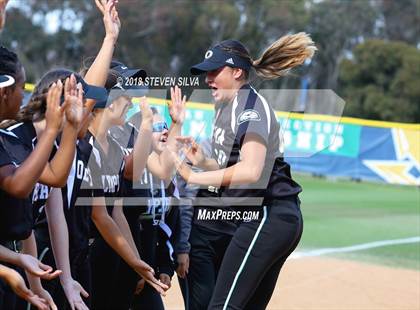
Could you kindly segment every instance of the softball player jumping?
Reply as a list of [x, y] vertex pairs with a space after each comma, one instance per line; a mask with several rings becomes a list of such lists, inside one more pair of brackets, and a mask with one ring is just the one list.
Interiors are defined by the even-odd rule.
[[[266, 100], [249, 83], [249, 74], [253, 68], [261, 78], [272, 79], [283, 76], [292, 68], [301, 64], [308, 58], [312, 57], [316, 49], [310, 37], [305, 32], [282, 37], [271, 45], [258, 60], [253, 60], [243, 44], [234, 40], [223, 41], [207, 51], [204, 60], [190, 69], [192, 74], [206, 74], [206, 83], [211, 89], [212, 95], [217, 104], [212, 143], [212, 158], [205, 158], [195, 143], [189, 138], [182, 137], [178, 140], [194, 145], [186, 155], [199, 166], [208, 170], [200, 173], [194, 172], [178, 156], [177, 166], [181, 175], [190, 183], [216, 187], [213, 191], [219, 196], [222, 204], [236, 211], [243, 211], [247, 202], [247, 209], [259, 211], [260, 216], [258, 221], [238, 221], [238, 226], [225, 252], [208, 309], [265, 309], [271, 297], [281, 268], [287, 258], [296, 247], [302, 234], [303, 224], [298, 196], [302, 188], [292, 179], [289, 166], [284, 160], [280, 148], [279, 126], [273, 110]], [[254, 205], [249, 207], [250, 200]]]

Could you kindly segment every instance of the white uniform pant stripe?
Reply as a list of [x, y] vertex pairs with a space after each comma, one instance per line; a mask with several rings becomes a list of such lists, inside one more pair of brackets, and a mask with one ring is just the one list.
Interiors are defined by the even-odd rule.
[[237, 283], [239, 277], [244, 267], [251, 252], [256, 241], [265, 222], [267, 217], [267, 207], [265, 206], [263, 207], [263, 211], [264, 213], [263, 218], [258, 228], [250, 245], [246, 253], [237, 273], [236, 274], [230, 290], [226, 300], [223, 307], [223, 310], [226, 310], [233, 292]]

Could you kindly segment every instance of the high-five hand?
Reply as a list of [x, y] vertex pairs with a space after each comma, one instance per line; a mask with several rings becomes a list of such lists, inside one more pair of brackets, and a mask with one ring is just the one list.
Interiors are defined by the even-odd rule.
[[115, 40], [116, 41], [118, 37], [121, 28], [121, 24], [116, 7], [116, 4], [119, 2], [116, 0], [95, 0], [96, 5], [103, 15], [103, 20], [105, 28], [106, 36]]

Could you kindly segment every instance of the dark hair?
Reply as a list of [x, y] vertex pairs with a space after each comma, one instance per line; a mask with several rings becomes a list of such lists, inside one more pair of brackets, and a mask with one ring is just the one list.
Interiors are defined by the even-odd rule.
[[[8, 75], [13, 77], [16, 80], [22, 69], [22, 66], [18, 58], [17, 54], [11, 51], [5, 47], [1, 46], [0, 49], [0, 74], [4, 75]], [[15, 84], [11, 86], [12, 87], [16, 86], [15, 85]]]
[[[317, 49], [314, 44], [314, 43], [308, 34], [301, 32], [301, 33], [286, 35], [280, 38], [272, 44], [265, 50], [260, 58], [253, 60], [248, 50], [241, 42], [234, 40], [224, 40], [216, 46], [224, 50], [232, 53], [249, 60], [255, 70], [257, 75], [265, 79], [274, 79], [285, 75], [293, 68], [303, 63], [306, 59], [311, 58]], [[247, 80], [249, 76], [249, 72], [245, 72], [245, 77]]]
[[27, 105], [22, 108], [18, 113], [15, 120], [9, 121], [2, 124], [2, 128], [7, 127], [19, 122], [31, 121], [38, 121], [43, 119], [45, 115], [46, 109], [46, 100], [48, 91], [51, 85], [56, 81], [60, 80], [64, 83], [67, 78], [72, 74], [75, 74], [76, 78], [82, 78], [77, 74], [70, 70], [66, 69], [56, 69], [48, 72], [40, 79], [36, 85]]

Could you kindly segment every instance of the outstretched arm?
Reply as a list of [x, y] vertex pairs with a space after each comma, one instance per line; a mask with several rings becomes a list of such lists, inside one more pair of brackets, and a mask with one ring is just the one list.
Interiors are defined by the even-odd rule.
[[[31, 290], [36, 294], [45, 300], [52, 310], [57, 310], [57, 307], [54, 302], [50, 294], [43, 288], [39, 277], [37, 277], [30, 273], [26, 271], [26, 274]], [[34, 233], [32, 232], [31, 236], [27, 239], [23, 241], [23, 253], [30, 255], [37, 258], [37, 248]]]
[[140, 259], [140, 256], [137, 247], [135, 243], [129, 226], [123, 211], [123, 203], [122, 205], [123, 200], [121, 199], [119, 200], [118, 200], [114, 203], [114, 207], [112, 213], [112, 217], [115, 222], [125, 238], [129, 244], [136, 257]]
[[60, 276], [60, 281], [67, 299], [72, 309], [87, 309], [87, 307], [82, 300], [81, 295], [86, 298], [90, 296], [79, 283], [72, 278], [70, 266], [69, 251], [69, 243], [68, 226], [64, 214], [62, 194], [61, 189], [57, 188], [53, 188], [49, 196], [45, 208], [48, 224], [50, 238], [55, 261], [58, 269], [62, 270], [62, 274]]
[[131, 248], [129, 244], [112, 218], [108, 213], [105, 207], [104, 197], [95, 197], [93, 201], [92, 214], [92, 219], [95, 225], [104, 239], [109, 245], [110, 247], [114, 249], [122, 259], [151, 285], [157, 291], [162, 294], [169, 288], [155, 279], [153, 269], [143, 261], [138, 258]]
[[0, 264], [0, 278], [5, 280], [5, 281], [12, 289], [17, 295], [30, 303], [39, 309], [43, 310], [47, 310], [49, 309], [48, 305], [45, 300], [36, 295], [30, 290], [27, 287], [24, 280], [20, 274], [16, 271]]

